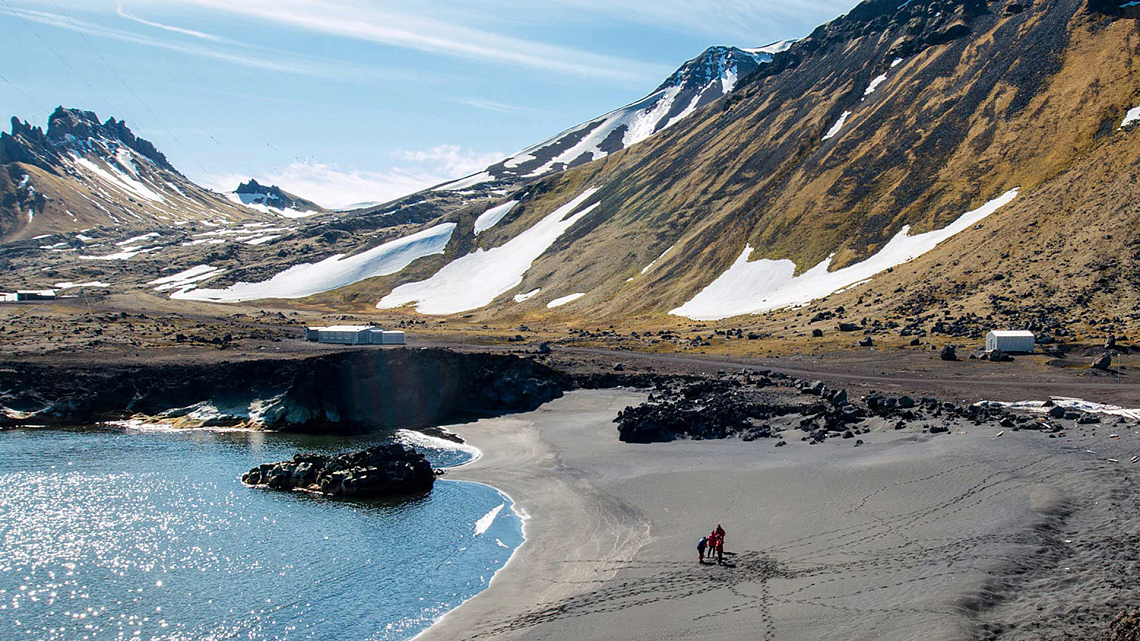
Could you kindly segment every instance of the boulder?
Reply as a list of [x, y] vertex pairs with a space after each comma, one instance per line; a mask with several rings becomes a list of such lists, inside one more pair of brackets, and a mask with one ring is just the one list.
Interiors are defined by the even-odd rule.
[[874, 345], [873, 340], [869, 335], [859, 341], [858, 345], [865, 347], [870, 347]]
[[410, 495], [429, 491], [433, 486], [436, 474], [424, 456], [410, 447], [396, 444], [373, 447], [363, 451], [335, 456], [297, 454], [290, 460], [261, 465], [244, 474], [241, 479], [246, 485], [261, 486], [284, 491], [301, 490], [321, 493], [325, 495], [360, 498], [374, 498], [397, 495]]
[[1110, 354], [1106, 353], [1094, 361], [1090, 364], [1090, 368], [1101, 370], [1108, 370], [1111, 366], [1112, 360]]
[[1047, 413], [1049, 417], [1056, 418], [1062, 418], [1066, 415], [1066, 410], [1060, 406], [1054, 406], [1049, 409]]
[[958, 359], [954, 345], [946, 345], [942, 350], [940, 356], [941, 360], [946, 361], [957, 361]]
[[822, 330], [817, 328], [818, 329], [813, 329], [812, 333], [812, 337], [814, 337], [818, 338], [823, 336], [823, 334]]
[[987, 360], [994, 362], [1008, 362], [1014, 359], [1000, 349], [995, 349], [987, 353]]

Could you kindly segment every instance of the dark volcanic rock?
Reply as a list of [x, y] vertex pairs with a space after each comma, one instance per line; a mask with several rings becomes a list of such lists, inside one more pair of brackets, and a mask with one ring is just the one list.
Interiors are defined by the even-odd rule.
[[1089, 365], [1092, 369], [1107, 370], [1111, 367], [1112, 358], [1110, 354], [1106, 353]]
[[946, 361], [957, 361], [958, 359], [955, 349], [953, 345], [946, 345], [942, 350], [940, 356], [941, 360]]
[[242, 475], [242, 483], [287, 491], [296, 489], [317, 492], [332, 496], [371, 498], [427, 492], [432, 488], [436, 474], [424, 456], [407, 446], [395, 444], [370, 448], [363, 451], [335, 456], [297, 454], [290, 460], [261, 465]]
[[749, 440], [774, 436], [777, 432], [765, 421], [770, 418], [795, 413], [814, 415], [826, 412], [827, 407], [818, 401], [795, 403], [780, 401], [734, 379], [706, 379], [708, 380], [663, 382], [656, 389], [650, 401], [621, 411], [616, 419], [620, 441], [637, 443], [663, 442], [685, 437], [699, 439], [724, 438], [739, 435]]
[[1140, 609], [1125, 609], [1114, 617], [1109, 627], [1108, 641], [1140, 641]]
[[274, 430], [343, 432], [432, 425], [465, 415], [533, 410], [571, 387], [572, 379], [537, 362], [508, 355], [462, 353], [438, 349], [401, 349], [393, 350], [350, 350], [304, 359], [273, 359], [206, 364], [110, 365], [58, 366], [16, 362], [0, 370], [0, 405], [31, 414], [20, 422], [40, 424], [86, 424], [126, 418], [136, 414], [159, 416], [209, 400], [231, 405], [262, 400], [261, 428]]

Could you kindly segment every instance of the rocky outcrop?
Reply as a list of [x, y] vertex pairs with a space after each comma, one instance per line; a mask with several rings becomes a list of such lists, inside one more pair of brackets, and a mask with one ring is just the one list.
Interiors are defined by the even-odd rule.
[[352, 350], [304, 359], [269, 359], [222, 363], [131, 365], [10, 363], [0, 370], [0, 406], [20, 412], [20, 419], [0, 416], [0, 422], [11, 424], [84, 424], [135, 417], [180, 418], [187, 413], [170, 410], [204, 404], [217, 407], [249, 409], [230, 414], [227, 421], [270, 430], [355, 432], [402, 427], [415, 428], [474, 415], [531, 410], [561, 395], [573, 382], [544, 365], [509, 355], [462, 353], [442, 349], [398, 350]]
[[662, 378], [646, 403], [622, 410], [614, 421], [618, 426], [620, 440], [633, 443], [665, 442], [680, 438], [710, 439], [740, 436], [746, 440], [773, 437], [776, 433], [767, 420], [792, 413], [811, 414], [823, 411], [823, 406], [817, 403], [794, 402], [763, 393], [762, 388], [770, 382], [765, 378], [742, 378], [722, 378], [691, 381]]
[[150, 160], [163, 169], [177, 174], [178, 172], [152, 143], [135, 135], [124, 122], [111, 117], [101, 124], [95, 112], [68, 108], [60, 106], [50, 115], [46, 131], [13, 117], [11, 134], [0, 132], [0, 163], [21, 162], [34, 165], [53, 172], [64, 154], [71, 152], [82, 154], [91, 151], [96, 141], [114, 141], [122, 144]]
[[363, 451], [335, 456], [297, 454], [290, 460], [260, 465], [242, 475], [241, 479], [244, 484], [280, 490], [299, 490], [315, 492], [331, 496], [361, 498], [375, 498], [422, 493], [432, 490], [436, 474], [424, 456], [410, 447], [394, 444], [370, 448]]
[[[888, 426], [896, 430], [909, 429], [933, 435], [949, 433], [954, 426], [993, 424], [1013, 430], [1060, 432], [1065, 427], [1056, 421], [1048, 421], [995, 404], [984, 403], [963, 405], [932, 399], [871, 393], [859, 398], [850, 397], [846, 390], [830, 387], [820, 380], [809, 381], [766, 370], [746, 370], [737, 375], [720, 375], [714, 378], [656, 376], [651, 382], [652, 393], [644, 404], [622, 410], [616, 419], [620, 440], [633, 443], [664, 442], [682, 438], [707, 439], [739, 437], [743, 440], [781, 436], [784, 430], [795, 428], [805, 433], [800, 439], [812, 445], [837, 437], [848, 439], [870, 433], [871, 425]], [[1095, 416], [1052, 407], [1047, 416], [1079, 423], [1100, 420]]]
[[292, 209], [303, 212], [322, 212], [324, 208], [315, 203], [285, 191], [274, 185], [263, 185], [251, 178], [248, 182], [240, 183], [234, 193], [246, 204], [259, 204], [281, 210]]
[[1140, 641], [1140, 609], [1125, 609], [1118, 614], [1112, 621], [1109, 627], [1108, 641]]

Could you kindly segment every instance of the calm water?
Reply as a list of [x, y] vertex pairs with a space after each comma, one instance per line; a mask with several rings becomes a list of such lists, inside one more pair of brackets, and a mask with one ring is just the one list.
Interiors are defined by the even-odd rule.
[[[397, 502], [351, 502], [246, 488], [237, 476], [257, 464], [291, 457], [297, 451], [338, 451], [363, 448], [375, 441], [241, 433], [167, 432], [109, 429], [76, 431], [39, 429], [0, 432], [0, 639], [401, 639], [413, 637], [438, 617], [483, 589], [522, 540], [521, 525], [505, 496], [485, 485], [440, 481], [426, 498]], [[470, 455], [450, 449], [425, 449], [435, 467], [462, 463]]]

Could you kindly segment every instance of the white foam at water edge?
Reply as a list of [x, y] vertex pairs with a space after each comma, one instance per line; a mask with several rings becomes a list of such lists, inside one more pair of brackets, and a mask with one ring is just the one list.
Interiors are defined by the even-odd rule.
[[200, 431], [224, 433], [243, 432], [259, 432], [258, 428], [227, 426], [179, 427], [167, 423], [146, 421], [139, 419], [127, 419], [123, 420], [107, 421], [100, 424], [104, 425], [145, 432], [196, 432]]
[[[528, 542], [527, 531], [527, 524], [530, 519], [529, 514], [524, 511], [514, 499], [504, 492], [492, 486], [472, 481], [458, 481], [462, 483], [472, 483], [495, 489], [505, 500], [510, 502], [511, 510], [520, 521], [523, 539], [514, 549], [506, 562], [494, 572], [486, 587], [493, 585], [494, 581], [518, 556], [518, 552]], [[470, 598], [465, 600], [447, 612], [437, 618], [426, 628], [413, 637], [411, 641], [421, 638], [425, 634], [434, 626], [467, 602]]]
[[428, 435], [420, 432], [400, 428], [395, 434], [395, 442], [413, 447], [417, 446], [430, 448], [463, 452], [469, 455], [470, 459], [454, 467], [470, 464], [482, 456], [482, 451], [475, 447], [465, 443], [458, 443], [450, 440]]
[[[1140, 408], [1126, 408], [1119, 406], [1092, 402], [1076, 398], [1055, 396], [1050, 399], [1053, 405], [1073, 410], [1125, 417], [1140, 420]], [[1044, 413], [1049, 410], [1044, 401], [1030, 400], [1012, 402], [990, 401], [980, 401], [974, 405], [981, 406], [995, 406], [1018, 410]]]
[[493, 523], [495, 519], [503, 508], [506, 505], [502, 503], [491, 510], [475, 522], [475, 530], [473, 536], [479, 536], [485, 533]]

